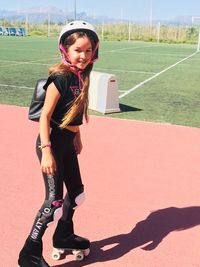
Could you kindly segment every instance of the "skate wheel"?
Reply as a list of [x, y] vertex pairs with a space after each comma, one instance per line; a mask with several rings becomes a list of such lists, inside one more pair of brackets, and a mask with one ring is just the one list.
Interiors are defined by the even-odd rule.
[[55, 260], [59, 260], [61, 256], [61, 254], [65, 253], [64, 252], [64, 250], [63, 249], [59, 249], [53, 248], [52, 255], [52, 259]]
[[90, 253], [90, 249], [89, 248], [85, 250], [84, 251], [84, 256], [88, 256]]
[[75, 257], [76, 260], [78, 261], [82, 261], [84, 259], [84, 255], [83, 251], [79, 250], [73, 250], [72, 253]]

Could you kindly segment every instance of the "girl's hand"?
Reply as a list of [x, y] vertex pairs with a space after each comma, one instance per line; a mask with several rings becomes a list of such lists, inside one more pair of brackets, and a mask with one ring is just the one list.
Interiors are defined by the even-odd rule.
[[56, 163], [54, 158], [50, 150], [50, 148], [44, 148], [42, 151], [41, 168], [42, 172], [43, 172], [49, 175], [53, 175], [55, 173], [56, 169]]
[[74, 143], [75, 149], [77, 154], [80, 154], [82, 150], [83, 147], [80, 136], [80, 132], [78, 132], [75, 137], [74, 139]]

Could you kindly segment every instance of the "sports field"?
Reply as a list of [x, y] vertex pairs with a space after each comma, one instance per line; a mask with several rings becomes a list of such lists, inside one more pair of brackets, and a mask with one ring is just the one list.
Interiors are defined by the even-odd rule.
[[[44, 257], [52, 267], [78, 266], [113, 267], [190, 267], [199, 266], [200, 258], [198, 249], [200, 245], [199, 230], [200, 221], [199, 192], [200, 185], [199, 152], [200, 140], [199, 136], [200, 106], [199, 93], [200, 77], [200, 57], [195, 45], [182, 45], [135, 42], [102, 42], [99, 59], [94, 70], [116, 74], [119, 81], [119, 95], [121, 112], [104, 116], [128, 118], [133, 120], [125, 120], [92, 116], [86, 128], [84, 124], [81, 131], [84, 149], [79, 158], [86, 191], [87, 200], [76, 216], [76, 233], [88, 237], [91, 241], [91, 255], [82, 262], [75, 262], [71, 254], [56, 262], [51, 259], [52, 237], [55, 226], [49, 227], [44, 238]], [[0, 152], [2, 185], [0, 189], [3, 203], [13, 203], [9, 209], [2, 209], [3, 226], [2, 237], [3, 250], [0, 259], [6, 267], [16, 267], [18, 254], [29, 231], [35, 214], [43, 199], [43, 186], [39, 166], [33, 149], [38, 132], [38, 124], [27, 120], [27, 108], [4, 105], [0, 105], [0, 119], [3, 126], [0, 132], [0, 139], [3, 140]], [[16, 38], [2, 37], [0, 41], [0, 104], [10, 104], [28, 107], [36, 81], [40, 78], [46, 77], [48, 67], [59, 60], [56, 38]], [[164, 123], [181, 124], [193, 127], [183, 127]], [[141, 121], [151, 121], [163, 123], [147, 123]]]
[[[94, 70], [98, 71], [111, 73], [117, 76], [119, 83], [119, 92], [121, 112], [119, 113], [107, 115], [108, 116], [148, 121], [160, 122], [184, 125], [195, 127], [200, 126], [200, 61], [200, 54], [196, 52], [196, 45], [135, 42], [102, 42], [100, 49], [100, 60], [94, 65]], [[28, 106], [32, 95], [33, 89], [37, 79], [47, 77], [48, 67], [60, 60], [56, 38], [32, 37], [0, 37], [0, 103], [24, 106]]]

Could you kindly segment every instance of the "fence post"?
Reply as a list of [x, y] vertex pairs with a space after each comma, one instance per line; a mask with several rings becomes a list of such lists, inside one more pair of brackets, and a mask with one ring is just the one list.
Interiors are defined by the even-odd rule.
[[157, 41], [159, 44], [160, 40], [160, 22], [158, 22], [157, 29]]

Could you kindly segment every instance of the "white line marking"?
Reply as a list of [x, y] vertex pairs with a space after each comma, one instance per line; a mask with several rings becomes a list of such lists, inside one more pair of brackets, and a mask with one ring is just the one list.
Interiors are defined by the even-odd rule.
[[[120, 54], [130, 54], [145, 55], [160, 56], [164, 56], [179, 57], [184, 57], [188, 55], [184, 54], [179, 54], [167, 53], [169, 54], [165, 53], [159, 53], [145, 52], [128, 51], [128, 52], [126, 51], [125, 53], [122, 51], [116, 51], [116, 53]], [[112, 53], [112, 51], [107, 51], [107, 53]]]
[[50, 64], [38, 63], [33, 61], [31, 62], [26, 62], [12, 61], [7, 61], [8, 64], [1, 65], [0, 68], [8, 67], [16, 65], [35, 65], [48, 66], [52, 64]]
[[[18, 61], [10, 60], [12, 61], [8, 60], [0, 60], [0, 62], [12, 63], [13, 64], [9, 64], [0, 66], [1, 67], [9, 67], [9, 66], [26, 64], [34, 65], [49, 66], [50, 66], [54, 63], [41, 63], [41, 61], [45, 61], [49, 60], [49, 58], [47, 59], [41, 59], [33, 61]], [[59, 57], [52, 57], [51, 59], [53, 59], [51, 60], [55, 59]]]
[[33, 87], [20, 86], [12, 85], [4, 84], [0, 84], [0, 86], [4, 87], [8, 87], [17, 88], [28, 89], [32, 90], [35, 88]]
[[197, 54], [199, 52], [196, 52], [183, 59], [168, 67], [158, 73], [157, 73], [149, 78], [140, 83], [134, 87], [130, 89], [124, 93], [119, 96], [119, 98], [123, 98], [124, 97], [138, 88], [150, 81], [167, 71], [171, 69], [177, 65], [190, 58]]
[[95, 70], [105, 71], [109, 71], [112, 72], [112, 71], [116, 72], [120, 72], [135, 73], [150, 74], [157, 74], [154, 72], [147, 72], [143, 71], [131, 70], [127, 70], [113, 69], [99, 68], [95, 68]]
[[129, 47], [121, 48], [105, 51], [101, 51], [101, 53], [116, 52], [125, 50], [134, 49], [132, 50], [136, 49], [145, 48], [153, 47], [157, 47], [161, 45], [153, 44], [155, 45], [148, 45], [150, 46], [146, 45], [137, 46], [133, 47], [135, 46]]

